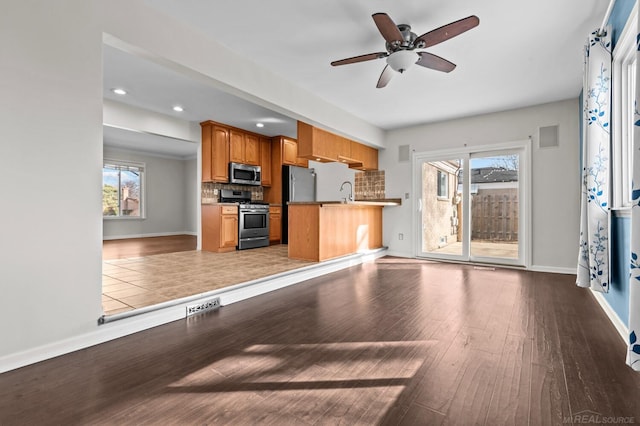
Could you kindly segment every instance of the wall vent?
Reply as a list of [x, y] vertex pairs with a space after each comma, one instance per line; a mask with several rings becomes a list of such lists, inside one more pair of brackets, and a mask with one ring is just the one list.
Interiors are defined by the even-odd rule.
[[558, 131], [559, 129], [557, 124], [552, 126], [540, 127], [539, 130], [539, 147], [542, 148], [558, 147], [559, 143], [558, 138]]
[[401, 162], [406, 162], [410, 161], [410, 145], [400, 145], [398, 148], [398, 161]]
[[210, 299], [201, 303], [196, 304], [192, 305], [188, 305], [186, 308], [186, 316], [189, 317], [189, 316], [217, 309], [220, 307], [220, 297], [215, 297], [217, 298]]

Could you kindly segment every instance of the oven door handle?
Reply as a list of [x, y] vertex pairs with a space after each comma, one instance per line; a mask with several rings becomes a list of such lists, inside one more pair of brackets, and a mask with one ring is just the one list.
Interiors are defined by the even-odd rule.
[[267, 213], [267, 211], [263, 209], [242, 209], [241, 208], [240, 213]]

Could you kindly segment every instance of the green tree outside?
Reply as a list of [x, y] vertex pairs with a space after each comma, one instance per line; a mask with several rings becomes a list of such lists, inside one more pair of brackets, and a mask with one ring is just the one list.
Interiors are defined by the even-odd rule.
[[118, 189], [112, 185], [104, 184], [103, 187], [103, 195], [102, 200], [103, 212], [103, 216], [118, 216]]

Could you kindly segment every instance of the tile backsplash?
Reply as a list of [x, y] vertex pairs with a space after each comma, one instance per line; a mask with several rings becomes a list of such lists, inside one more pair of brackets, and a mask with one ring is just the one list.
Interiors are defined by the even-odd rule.
[[201, 193], [202, 203], [219, 202], [219, 193], [221, 189], [250, 191], [252, 201], [263, 201], [263, 187], [259, 186], [236, 185], [232, 184], [216, 183], [204, 182], [201, 186]]
[[354, 190], [355, 194], [355, 199], [359, 200], [374, 199], [385, 199], [385, 170], [378, 170], [376, 171], [371, 171], [359, 172], [355, 174], [355, 186]]

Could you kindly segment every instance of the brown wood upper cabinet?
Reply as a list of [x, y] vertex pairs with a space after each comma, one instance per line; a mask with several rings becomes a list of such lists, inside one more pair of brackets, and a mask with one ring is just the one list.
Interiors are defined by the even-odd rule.
[[298, 152], [298, 144], [296, 140], [285, 137], [280, 137], [282, 142], [282, 165], [292, 165], [304, 167], [308, 167], [308, 160], [304, 158], [300, 158]]
[[229, 129], [211, 121], [206, 121], [201, 123], [202, 137], [202, 182], [220, 182], [224, 183], [228, 182], [229, 145]]
[[378, 165], [377, 156], [378, 150], [324, 130], [315, 127], [303, 122], [298, 121], [298, 154], [300, 157], [322, 162], [340, 162], [348, 164], [350, 168], [362, 170], [377, 170]]
[[260, 155], [261, 177], [262, 186], [271, 186], [272, 182], [272, 165], [271, 140], [266, 138], [259, 138], [260, 148]]
[[358, 160], [362, 165], [350, 165], [350, 167], [355, 169], [362, 170], [378, 170], [378, 150], [374, 148], [364, 145], [354, 141], [351, 141], [351, 157]]
[[254, 165], [260, 165], [260, 143], [259, 138], [255, 135], [243, 132], [235, 129], [230, 129], [230, 161], [233, 162]]

